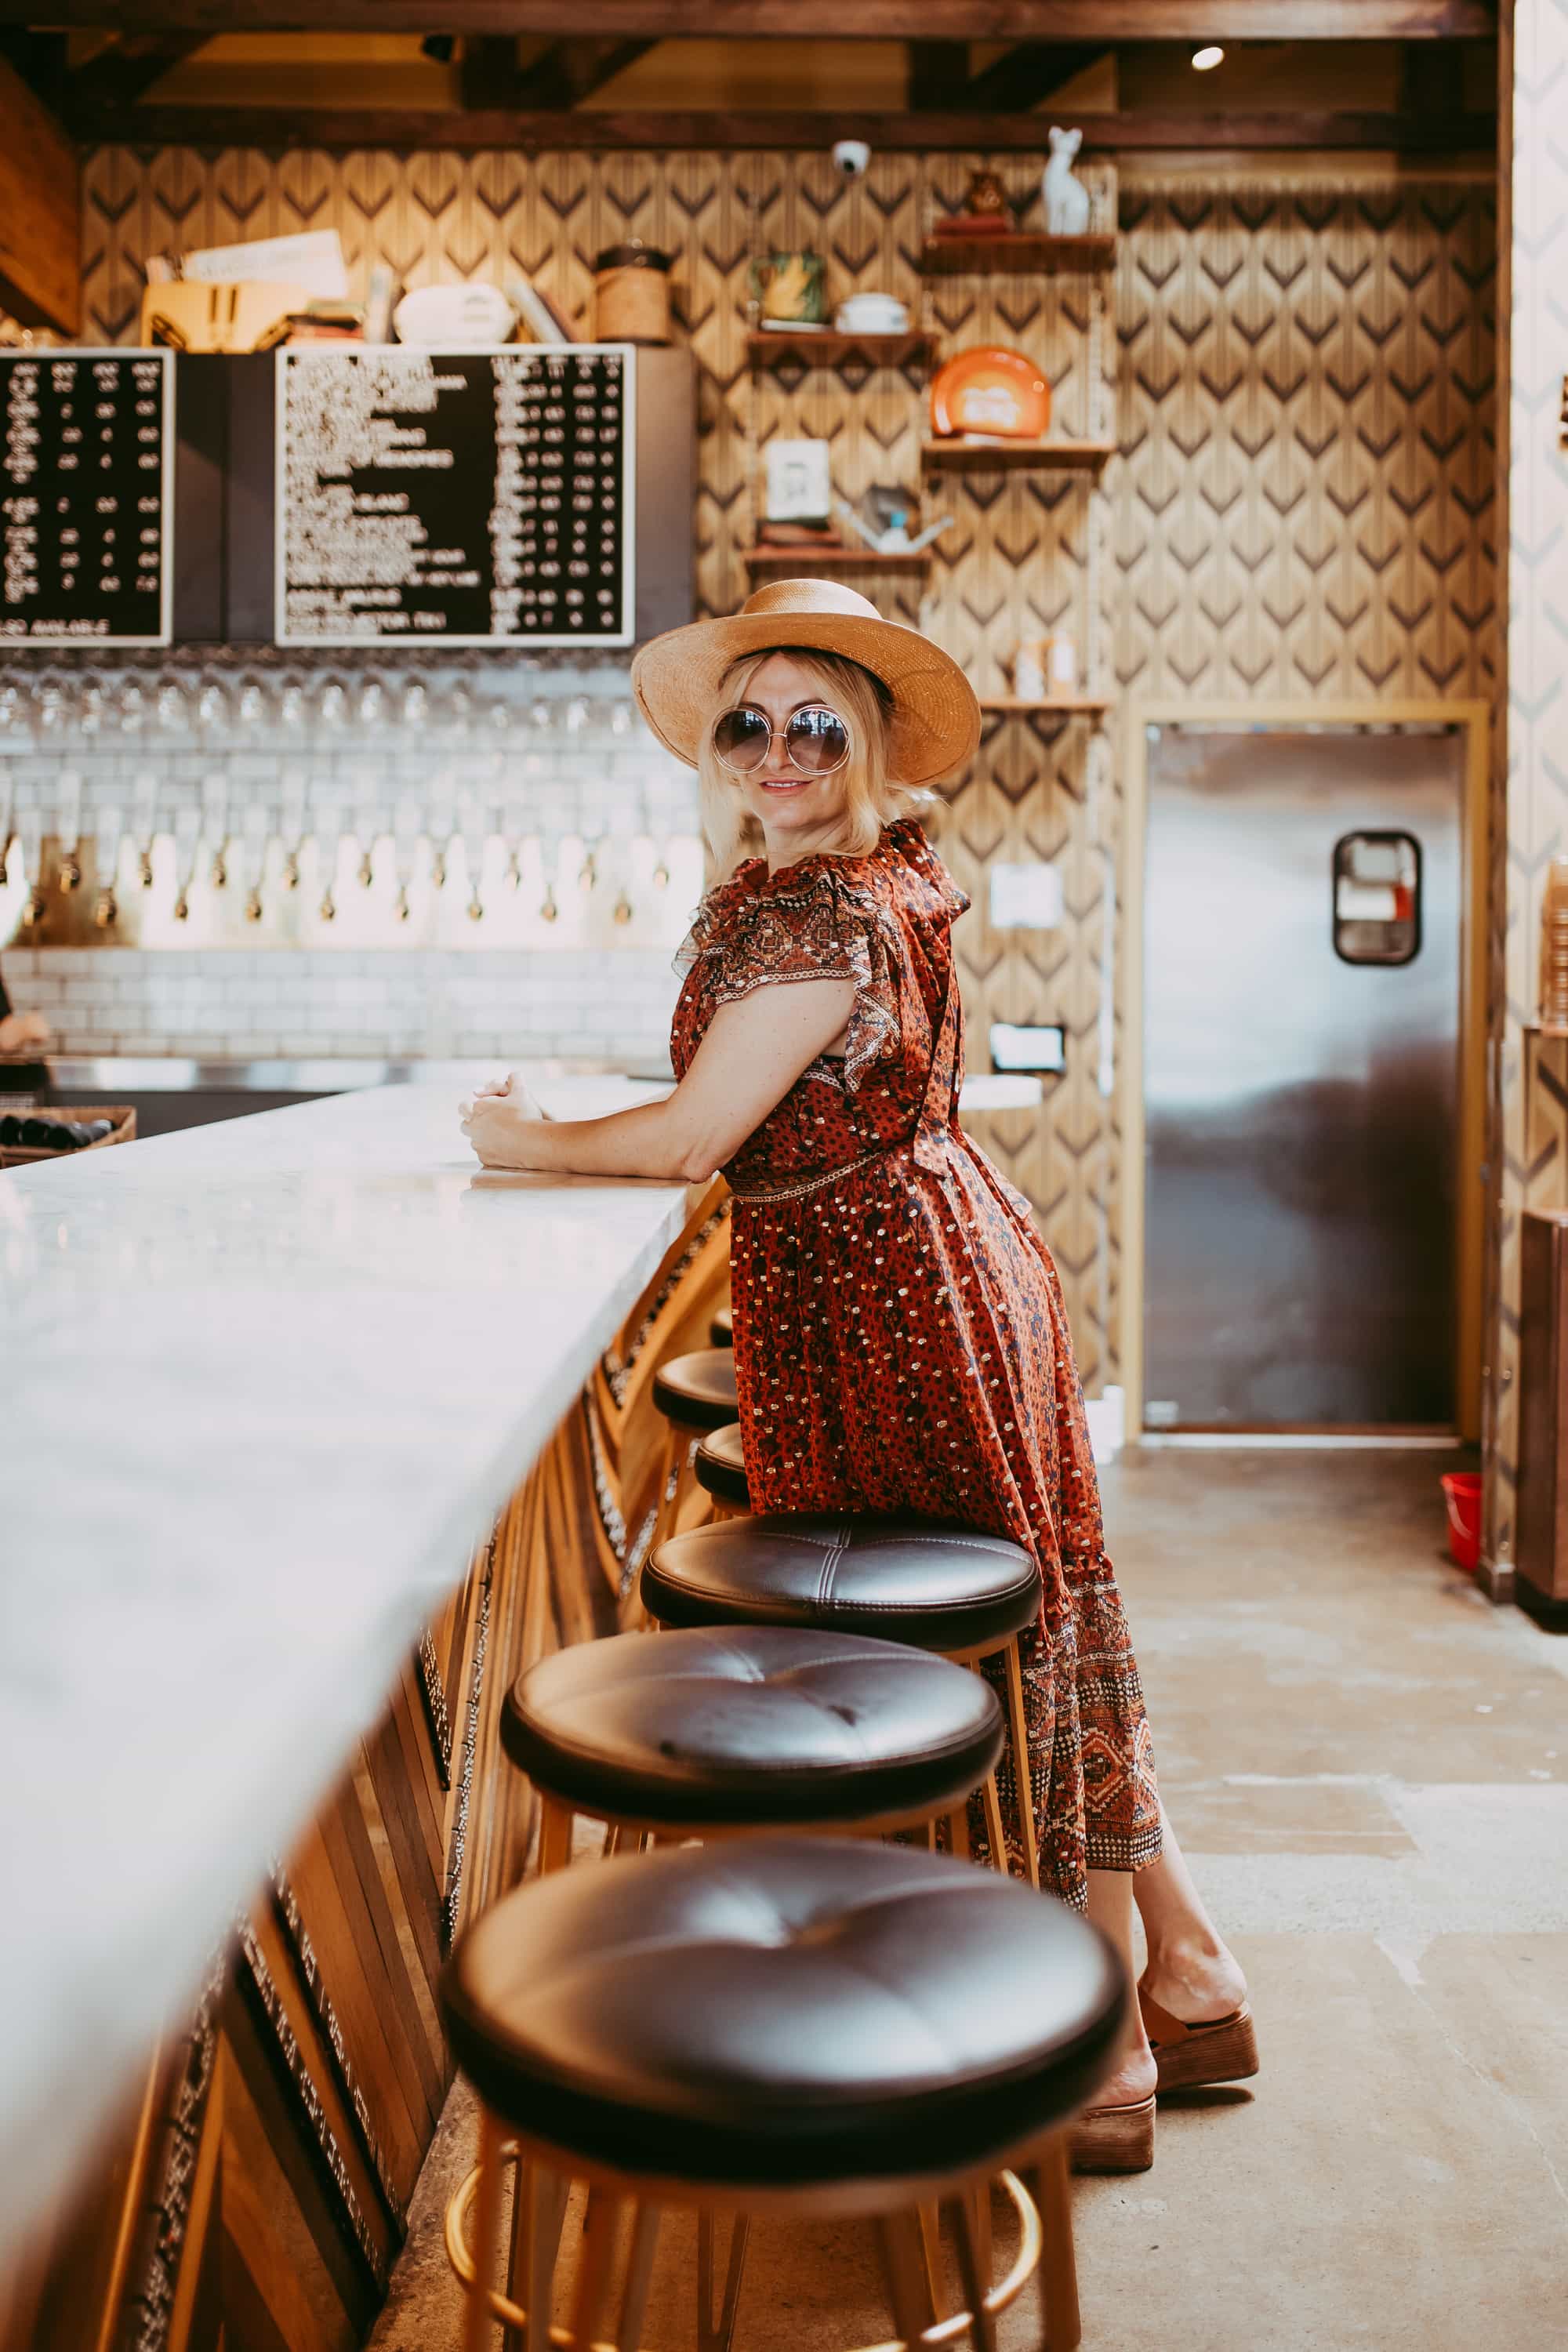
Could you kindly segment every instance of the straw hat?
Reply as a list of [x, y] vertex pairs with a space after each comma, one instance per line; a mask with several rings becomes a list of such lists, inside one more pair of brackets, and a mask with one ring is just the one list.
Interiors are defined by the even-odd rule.
[[643, 647], [633, 664], [632, 677], [637, 702], [653, 730], [675, 756], [693, 767], [720, 703], [721, 679], [736, 660], [775, 648], [811, 648], [847, 656], [879, 677], [895, 698], [889, 730], [889, 772], [893, 781], [911, 786], [932, 782], [969, 760], [977, 746], [981, 721], [977, 698], [960, 667], [917, 630], [883, 619], [869, 601], [837, 582], [806, 578], [778, 580], [753, 592], [736, 616], [690, 625], [664, 634]]

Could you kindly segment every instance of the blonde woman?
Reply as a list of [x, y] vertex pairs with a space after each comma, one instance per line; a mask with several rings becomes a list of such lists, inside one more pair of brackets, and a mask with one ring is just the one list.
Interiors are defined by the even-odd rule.
[[[963, 1024], [949, 931], [968, 904], [929, 845], [916, 816], [924, 784], [968, 761], [978, 743], [979, 707], [961, 670], [926, 640], [837, 584], [785, 581], [757, 592], [736, 618], [674, 631], [642, 650], [633, 674], [642, 711], [665, 745], [700, 771], [706, 835], [718, 875], [687, 940], [671, 1047], [678, 1086], [668, 1098], [594, 1121], [552, 1122], [515, 1080], [465, 1107], [465, 1129], [487, 1166], [730, 1180], [735, 1360], [749, 1489], [759, 1511], [910, 1512], [1002, 1531], [1031, 1549], [1041, 1572], [1040, 1619], [1023, 1646], [1028, 1784], [1043, 1884], [1101, 1925], [1131, 1965], [1131, 1899], [1137, 1888], [1150, 1954], [1125, 2063], [1078, 2133], [1081, 2167], [1128, 2171], [1152, 2161], [1155, 2084], [1226, 2081], [1257, 2070], [1242, 1973], [1208, 1920], [1163, 1817], [1139, 1676], [1101, 1528], [1099, 1494], [1059, 1283], [1025, 1202], [958, 1128]], [[1016, 1862], [1018, 1790], [1006, 1774], [1001, 1793]]]

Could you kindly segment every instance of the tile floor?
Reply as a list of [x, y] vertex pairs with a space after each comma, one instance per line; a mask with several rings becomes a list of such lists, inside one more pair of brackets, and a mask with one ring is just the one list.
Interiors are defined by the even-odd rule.
[[[1154, 2169], [1131, 2180], [1079, 2183], [1075, 2205], [1087, 2352], [1507, 2352], [1568, 2347], [1568, 1649], [1511, 1610], [1493, 1611], [1447, 1564], [1435, 1454], [1154, 1451], [1128, 1455], [1106, 1480], [1107, 1524], [1137, 1640], [1167, 1804], [1207, 1899], [1249, 1973], [1265, 2065], [1254, 2084], [1162, 2105]], [[759, 2231], [748, 2268], [736, 2352], [831, 2352], [887, 2338], [869, 2234], [847, 2226], [801, 2238]], [[458, 2091], [427, 2166], [413, 2234], [374, 2344], [376, 2352], [457, 2352], [460, 2326], [440, 2244], [440, 2208], [470, 2148], [473, 2125]], [[675, 2352], [692, 2344], [689, 2242], [673, 2228], [663, 2246], [645, 2342]], [[1002, 2352], [1039, 2343], [1033, 2290], [1001, 2324]]]

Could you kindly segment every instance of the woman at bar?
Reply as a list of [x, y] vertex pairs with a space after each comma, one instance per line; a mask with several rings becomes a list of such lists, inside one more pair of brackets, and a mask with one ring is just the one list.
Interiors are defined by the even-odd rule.
[[[1029, 1743], [1027, 1779], [1042, 1883], [1102, 1926], [1132, 1968], [1131, 1907], [1136, 1894], [1149, 1952], [1125, 2061], [1077, 2136], [1080, 2168], [1131, 2171], [1152, 2161], [1156, 2084], [1231, 2081], [1258, 2067], [1244, 1978], [1199, 1900], [1160, 1801], [1140, 1679], [1102, 1530], [1099, 1491], [1059, 1281], [1026, 1203], [957, 1126], [963, 1029], [949, 932], [967, 906], [918, 823], [924, 785], [964, 764], [979, 740], [979, 706], [960, 668], [928, 641], [838, 584], [798, 580], [760, 589], [737, 617], [675, 630], [643, 649], [633, 672], [639, 705], [659, 740], [700, 773], [705, 833], [718, 875], [686, 940], [671, 1046], [678, 1087], [668, 1098], [590, 1121], [552, 1121], [514, 1076], [462, 1108], [464, 1130], [486, 1166], [705, 1180], [721, 1167], [731, 1185], [733, 1343], [748, 1485], [758, 1511], [910, 1512], [1003, 1532], [1030, 1549], [1042, 1574], [1040, 1618], [1021, 1646]], [[1011, 1861], [1018, 1865], [1018, 1790], [1005, 1765], [1001, 1790]]]

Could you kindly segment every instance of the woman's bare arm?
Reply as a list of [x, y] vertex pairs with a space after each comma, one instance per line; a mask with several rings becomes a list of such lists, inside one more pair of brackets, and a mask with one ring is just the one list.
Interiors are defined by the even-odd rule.
[[463, 1107], [462, 1129], [486, 1167], [703, 1181], [732, 1155], [816, 1058], [840, 1040], [853, 1005], [855, 986], [849, 980], [813, 980], [761, 985], [716, 1012], [688, 1071], [671, 1096], [594, 1120], [542, 1118], [527, 1095], [482, 1095]]

